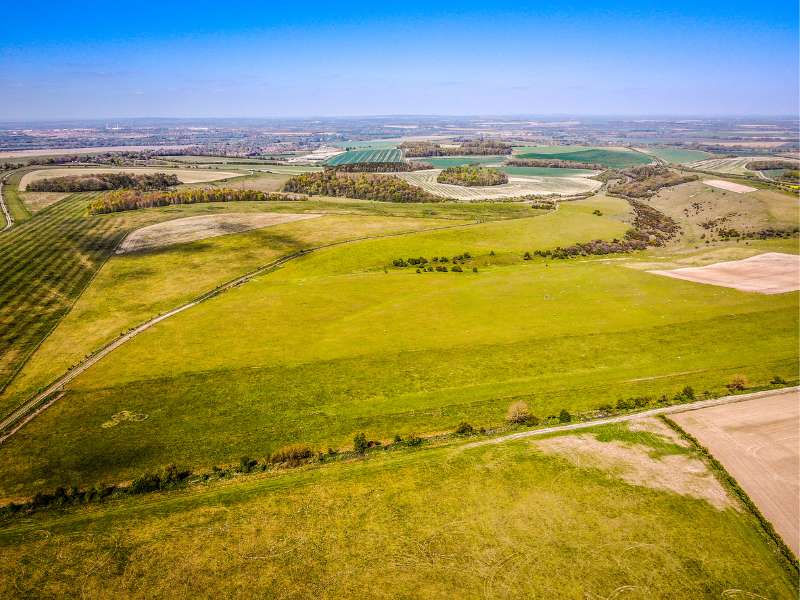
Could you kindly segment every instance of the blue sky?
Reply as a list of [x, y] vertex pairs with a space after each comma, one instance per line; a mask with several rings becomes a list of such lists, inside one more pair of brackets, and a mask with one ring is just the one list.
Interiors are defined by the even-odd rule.
[[6, 26], [0, 41], [0, 120], [41, 118], [334, 116], [339, 115], [434, 114], [732, 115], [739, 114], [786, 115], [798, 113], [798, 2], [662, 1], [569, 3], [559, 2], [448, 2], [344, 2], [252, 3], [212, 2], [67, 3], [61, 2], [15, 3], [2, 9]]

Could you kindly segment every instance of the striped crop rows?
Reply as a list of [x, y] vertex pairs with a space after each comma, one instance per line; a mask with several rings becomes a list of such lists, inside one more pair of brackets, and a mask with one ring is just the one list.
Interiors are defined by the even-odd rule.
[[89, 216], [86, 207], [94, 193], [74, 195], [37, 214], [28, 221], [0, 235], [0, 391], [7, 385], [27, 358], [75, 301], [95, 273], [123, 237], [126, 231], [123, 221], [114, 218]]

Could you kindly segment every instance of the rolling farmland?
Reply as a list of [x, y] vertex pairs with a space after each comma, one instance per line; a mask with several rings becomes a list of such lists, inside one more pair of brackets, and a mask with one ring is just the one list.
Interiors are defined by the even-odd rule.
[[441, 170], [424, 170], [412, 172], [399, 173], [395, 175], [432, 194], [443, 197], [456, 199], [462, 201], [475, 201], [485, 199], [497, 199], [518, 197], [528, 195], [542, 195], [549, 194], [572, 195], [594, 191], [601, 186], [601, 182], [581, 177], [531, 177], [511, 176], [507, 184], [484, 187], [468, 187], [438, 183], [437, 178]]
[[373, 149], [349, 151], [338, 155], [325, 162], [329, 166], [335, 166], [360, 163], [397, 163], [403, 161], [403, 153], [400, 149], [394, 148], [388, 148], [386, 149]]
[[[699, 170], [725, 174], [739, 175], [754, 174], [756, 173], [745, 168], [747, 164], [754, 161], [763, 161], [769, 157], [763, 156], [751, 156], [747, 157], [715, 158], [688, 162], [685, 166]], [[783, 158], [782, 160], [790, 160]], [[797, 164], [800, 165], [800, 160]]]

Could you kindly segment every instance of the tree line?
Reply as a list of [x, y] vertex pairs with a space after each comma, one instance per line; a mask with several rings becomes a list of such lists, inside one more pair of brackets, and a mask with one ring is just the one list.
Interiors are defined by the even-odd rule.
[[474, 140], [465, 142], [458, 146], [454, 147], [446, 147], [436, 143], [423, 141], [421, 142], [405, 142], [399, 145], [407, 157], [424, 157], [447, 156], [478, 155], [498, 155], [511, 154], [512, 150], [512, 146], [506, 143], [492, 140]]
[[389, 172], [407, 172], [419, 170], [432, 169], [434, 166], [429, 163], [418, 161], [405, 161], [392, 163], [378, 162], [372, 162], [352, 163], [334, 166], [333, 170], [340, 172], [368, 172], [372, 173]]
[[125, 189], [150, 190], [163, 190], [181, 183], [175, 174], [158, 173], [148, 174], [118, 173], [106, 173], [102, 174], [91, 174], [46, 178], [34, 181], [27, 185], [27, 191], [40, 192], [80, 192]]
[[605, 167], [597, 163], [570, 161], [559, 159], [517, 159], [514, 158], [507, 160], [506, 165], [510, 166], [527, 167], [565, 168], [596, 170], [603, 171]]
[[128, 189], [109, 192], [90, 203], [89, 208], [91, 214], [101, 214], [146, 208], [174, 205], [216, 202], [255, 201], [259, 202], [272, 201], [288, 201], [305, 200], [302, 196], [278, 193], [267, 193], [257, 190], [213, 189], [188, 189], [168, 191], [152, 191], [148, 192]]
[[355, 174], [339, 173], [333, 170], [300, 174], [290, 178], [283, 187], [284, 192], [300, 193], [311, 195], [318, 195], [403, 203], [443, 202], [445, 199], [429, 193], [397, 177], [389, 175], [367, 174], [359, 173]]

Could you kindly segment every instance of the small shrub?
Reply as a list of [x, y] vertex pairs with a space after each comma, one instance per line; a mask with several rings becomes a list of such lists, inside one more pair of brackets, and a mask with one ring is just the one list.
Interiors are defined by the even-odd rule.
[[741, 374], [738, 374], [733, 376], [730, 383], [726, 386], [730, 392], [737, 391], [741, 391], [747, 388], [748, 384], [748, 380], [746, 376]]
[[473, 273], [478, 273], [478, 267], [473, 267], [472, 270]]
[[355, 452], [359, 454], [363, 454], [369, 446], [369, 444], [365, 434], [363, 432], [359, 432], [354, 436], [353, 440], [353, 444]]
[[779, 375], [775, 375], [771, 381], [770, 383], [773, 385], [784, 385], [788, 382]]
[[241, 456], [239, 464], [239, 471], [242, 473], [250, 473], [254, 467], [258, 464], [258, 461], [247, 456]]
[[401, 443], [403, 440], [402, 436], [399, 434], [395, 434], [394, 438], [393, 439], [394, 443]]
[[277, 450], [271, 455], [270, 460], [273, 464], [283, 463], [287, 463], [291, 465], [295, 465], [299, 464], [303, 461], [310, 459], [315, 453], [309, 446], [301, 444], [292, 444], [281, 448]]
[[526, 251], [523, 256], [523, 259], [526, 260], [531, 260], [532, 258], [531, 253]]
[[474, 433], [474, 429], [472, 425], [466, 422], [461, 421], [454, 432], [459, 435], [470, 435]]
[[411, 432], [405, 441], [406, 445], [414, 447], [422, 444], [424, 439]]
[[566, 409], [562, 409], [559, 414], [559, 422], [563, 423], [567, 423], [572, 421], [572, 416]]
[[612, 405], [608, 403], [604, 403], [598, 407], [598, 411], [599, 410], [603, 412], [609, 412], [614, 409]]
[[522, 424], [527, 422], [530, 417], [530, 414], [528, 406], [524, 401], [517, 401], [510, 405], [507, 413], [506, 420], [511, 423]]

